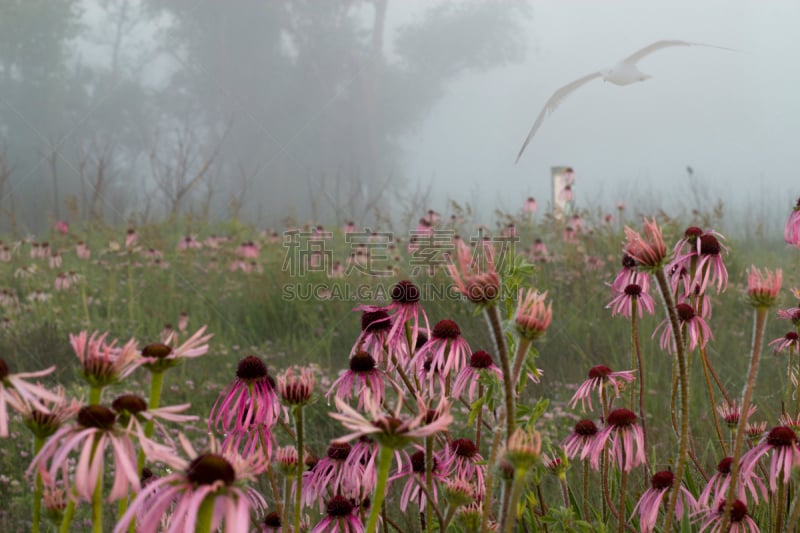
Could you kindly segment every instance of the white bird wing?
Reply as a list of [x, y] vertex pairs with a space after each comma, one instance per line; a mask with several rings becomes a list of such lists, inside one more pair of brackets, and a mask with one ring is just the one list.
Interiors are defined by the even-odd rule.
[[543, 122], [544, 118], [554, 112], [560, 104], [562, 100], [572, 92], [581, 86], [596, 78], [601, 77], [602, 73], [598, 71], [585, 76], [574, 81], [556, 90], [548, 100], [539, 114], [519, 152], [515, 162], [518, 162], [527, 146]]
[[678, 40], [662, 40], [653, 43], [641, 49], [623, 60], [622, 63], [634, 64], [644, 57], [654, 52], [663, 48], [675, 46], [697, 46], [708, 47], [732, 51], [739, 51], [734, 49], [712, 45]]

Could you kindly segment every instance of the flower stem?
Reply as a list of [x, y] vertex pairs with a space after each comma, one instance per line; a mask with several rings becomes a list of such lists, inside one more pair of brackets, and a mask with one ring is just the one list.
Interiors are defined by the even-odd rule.
[[70, 533], [70, 528], [71, 522], [75, 512], [76, 503], [74, 499], [75, 495], [72, 497], [68, 497], [67, 503], [59, 530], [59, 533]]
[[211, 494], [206, 496], [198, 509], [195, 526], [195, 533], [210, 533], [213, 515], [215, 499], [214, 495]]
[[[392, 461], [393, 450], [386, 446], [381, 446], [379, 450], [379, 458], [377, 479], [374, 498], [371, 504], [370, 512], [365, 530], [366, 533], [374, 533], [376, 530], [377, 523], [383, 503], [386, 491], [386, 486]], [[430, 515], [426, 518], [430, 521], [431, 517]], [[295, 531], [300, 531], [296, 527]]]
[[786, 485], [782, 482], [778, 484], [778, 492], [775, 513], [775, 525], [772, 531], [778, 532], [782, 531], [783, 520], [786, 509]]
[[671, 531], [672, 522], [679, 496], [679, 492], [683, 479], [686, 464], [689, 428], [689, 400], [688, 371], [679, 320], [667, 279], [663, 268], [659, 268], [655, 274], [669, 318], [675, 343], [678, 366], [680, 391], [680, 411], [681, 415], [680, 422], [679, 447], [675, 479], [669, 495], [669, 503], [665, 518], [664, 531]]
[[303, 404], [296, 406], [294, 410], [296, 430], [298, 457], [298, 462], [296, 476], [296, 490], [294, 506], [294, 527], [293, 531], [300, 531], [301, 506], [302, 500], [302, 486], [303, 482], [302, 475], [305, 468], [304, 459], [304, 444], [303, 439], [304, 435], [303, 426]]
[[[483, 511], [481, 521], [481, 533], [488, 533], [488, 520], [491, 507], [491, 497], [496, 467], [495, 468], [499, 446], [499, 442], [502, 435], [502, 431], [495, 431], [490, 452], [489, 459], [487, 463], [487, 472], [485, 478], [485, 500], [483, 504]], [[498, 422], [498, 426], [502, 426], [502, 418], [503, 414]]]
[[559, 476], [560, 485], [565, 508], [569, 508], [570, 504], [568, 486], [566, 476]]
[[730, 484], [727, 496], [721, 531], [726, 531], [730, 523], [730, 515], [737, 492], [737, 484], [740, 468], [740, 459], [742, 452], [744, 437], [748, 416], [747, 416], [757, 375], [763, 334], [766, 324], [768, 307], [757, 307], [754, 318], [754, 334], [748, 379], [744, 389], [743, 398], [740, 409], [741, 414], [737, 428], [735, 442], [733, 448], [733, 460], [731, 465]]
[[89, 405], [97, 405], [101, 402], [102, 388], [103, 387], [99, 386], [92, 385], [89, 392]]
[[[150, 391], [147, 409], [152, 410], [157, 409], [160, 405], [160, 398], [162, 391], [164, 371], [151, 371]], [[145, 454], [143, 449], [140, 449], [138, 454], [137, 463], [137, 468], [140, 475], [142, 474], [145, 461]], [[145, 426], [145, 437], [149, 438], [153, 435], [154, 429], [154, 423], [151, 418]]]
[[525, 471], [519, 471], [519, 468], [515, 473], [507, 509], [505, 515], [505, 521], [503, 531], [506, 533], [512, 533], [514, 526], [515, 521], [516, 523], [518, 502], [520, 498], [525, 478]]
[[486, 314], [487, 318], [495, 337], [503, 374], [503, 378], [506, 419], [506, 444], [512, 436], [515, 426], [514, 399], [514, 379], [511, 373], [505, 341], [499, 311], [495, 304], [486, 308]]
[[589, 476], [589, 460], [585, 459], [583, 462], [583, 490], [582, 494], [583, 498], [583, 514], [582, 519], [589, 521], [589, 499], [588, 490], [589, 482], [588, 484]]
[[624, 467], [620, 471], [619, 508], [618, 533], [623, 533], [625, 529], [626, 505], [625, 507], [626, 497], [627, 473]]
[[[35, 489], [33, 505], [32, 532], [35, 533], [39, 533], [40, 529], [41, 511], [43, 488], [43, 484], [41, 476], [37, 469], [35, 480]], [[44, 445], [45, 439], [37, 435], [34, 436], [33, 455], [35, 457]]]
[[[631, 330], [633, 348], [636, 360], [635, 367], [638, 371], [639, 391], [638, 405], [639, 413], [639, 419], [642, 430], [643, 438], [643, 449], [648, 450], [647, 428], [644, 410], [644, 404], [646, 392], [644, 367], [637, 320], [637, 313], [638, 299], [634, 298], [632, 301], [632, 332]], [[646, 461], [646, 470], [649, 471], [649, 466]]]
[[[98, 476], [92, 498], [92, 533], [103, 533], [103, 470], [99, 469]], [[95, 440], [93, 444], [92, 457], [98, 453], [103, 453], [103, 450], [98, 449], [99, 435], [95, 435]]]
[[518, 343], [511, 375], [512, 375], [513, 379], [512, 387], [518, 387], [521, 379], [521, 368], [526, 358], [528, 349], [531, 343], [531, 340], [520, 336]]
[[795, 503], [788, 521], [786, 531], [796, 531], [798, 526], [800, 523], [800, 492], [798, 492], [795, 498]]
[[[425, 478], [426, 494], [433, 495], [433, 479], [432, 475], [434, 466], [433, 447], [433, 436], [427, 436], [425, 439]], [[427, 501], [426, 526], [427, 533], [432, 533], [433, 529], [432, 518], [432, 514], [431, 510], [436, 503], [433, 501]]]

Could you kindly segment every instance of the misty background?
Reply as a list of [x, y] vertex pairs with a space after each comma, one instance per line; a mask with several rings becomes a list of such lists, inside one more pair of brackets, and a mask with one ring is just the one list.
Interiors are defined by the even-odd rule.
[[[0, 232], [41, 232], [58, 219], [140, 224], [182, 214], [201, 221], [237, 217], [265, 226], [280, 227], [288, 221], [336, 224], [352, 219], [362, 224], [432, 208], [445, 212], [449, 202], [470, 203], [479, 216], [491, 217], [494, 210], [517, 211], [529, 195], [545, 206], [551, 196], [549, 167], [568, 164], [576, 170], [576, 204], [611, 211], [620, 200], [638, 212], [653, 214], [658, 208], [708, 208], [720, 198], [739, 225], [765, 222], [778, 228], [798, 196], [800, 102], [797, 97], [800, 5], [796, 2], [531, 2], [402, 0], [97, 2], [0, 0]], [[735, 48], [741, 53], [692, 46], [664, 49], [640, 61], [639, 68], [654, 77], [642, 84], [620, 87], [595, 81], [576, 91], [547, 119], [517, 166], [513, 160], [536, 115], [556, 88], [606, 66], [659, 39], [678, 39]]]

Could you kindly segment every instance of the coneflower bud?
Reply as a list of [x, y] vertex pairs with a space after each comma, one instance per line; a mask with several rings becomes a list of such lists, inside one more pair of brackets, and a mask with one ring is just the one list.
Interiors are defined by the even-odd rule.
[[513, 433], [508, 443], [506, 454], [506, 459], [518, 472], [527, 472], [538, 460], [540, 455], [542, 442], [541, 435], [535, 431], [527, 431], [522, 428], [517, 428]]
[[453, 479], [445, 482], [444, 489], [444, 496], [449, 505], [453, 506], [455, 508], [462, 506], [468, 505], [474, 501], [475, 497], [475, 492], [472, 486], [468, 481], [461, 479]]
[[774, 305], [781, 287], [782, 281], [782, 270], [777, 268], [774, 272], [765, 268], [763, 273], [753, 265], [748, 273], [748, 295], [751, 305], [756, 308], [768, 308]]

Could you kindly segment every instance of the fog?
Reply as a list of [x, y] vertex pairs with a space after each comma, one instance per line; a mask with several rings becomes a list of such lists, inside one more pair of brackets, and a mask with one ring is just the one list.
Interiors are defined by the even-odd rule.
[[[550, 166], [569, 165], [575, 169], [578, 206], [611, 210], [621, 200], [639, 211], [702, 207], [720, 198], [740, 223], [784, 217], [798, 195], [800, 101], [797, 97], [800, 5], [796, 2], [530, 2], [405, 0], [100, 2], [0, 0], [0, 232], [40, 232], [58, 219], [137, 224], [185, 215], [195, 222], [239, 217], [257, 225], [279, 227], [289, 221], [374, 223], [430, 208], [445, 212], [449, 202], [470, 203], [480, 216], [489, 217], [496, 208], [515, 212], [529, 195], [546, 205], [551, 196]], [[644, 58], [638, 66], [653, 78], [624, 88], [595, 80], [569, 96], [544, 123], [517, 165], [514, 159], [538, 112], [557, 87], [607, 66], [660, 39], [677, 39], [732, 48], [739, 52], [699, 47], [670, 47]]]

